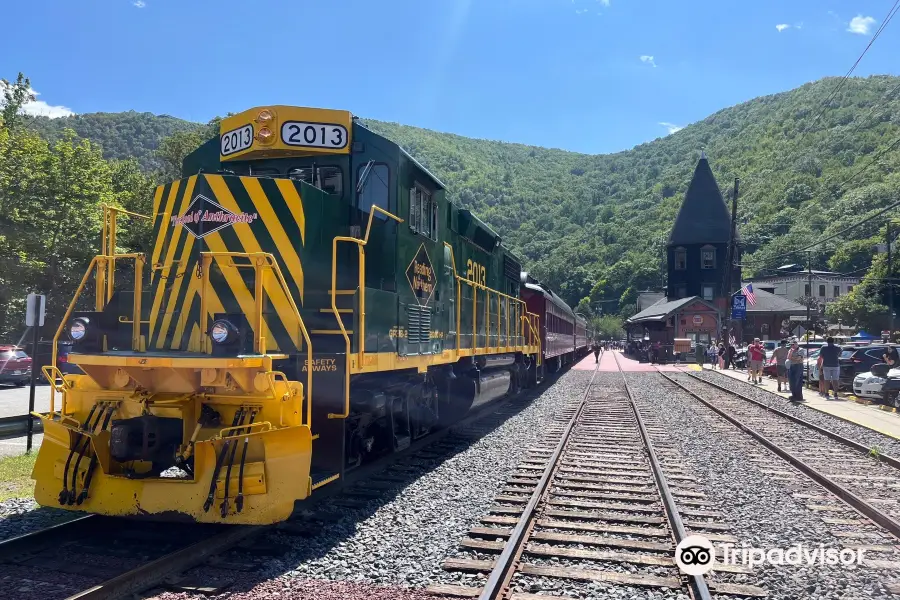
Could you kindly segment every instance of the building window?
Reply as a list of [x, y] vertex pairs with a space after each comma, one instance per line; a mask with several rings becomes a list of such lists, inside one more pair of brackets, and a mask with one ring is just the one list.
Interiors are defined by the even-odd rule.
[[[389, 210], [389, 170], [387, 165], [370, 163], [359, 166], [357, 181], [357, 201], [359, 209], [367, 213], [371, 212], [373, 206], [378, 206], [385, 210]], [[383, 220], [388, 218], [381, 213], [376, 213], [375, 217]]]
[[409, 224], [411, 229], [417, 233], [434, 240], [437, 240], [437, 205], [429, 191], [417, 184], [410, 189], [410, 217]]
[[702, 288], [702, 298], [708, 301], [712, 301], [714, 297], [714, 287], [710, 285], [703, 285]]
[[847, 288], [847, 293], [848, 293], [852, 292], [854, 286], [850, 285], [848, 285]]
[[808, 297], [811, 296], [811, 289], [809, 284], [805, 284], [804, 287], [804, 296]]
[[819, 296], [821, 297], [825, 297], [826, 293], [826, 287], [824, 284], [820, 284], [819, 287]]
[[840, 287], [839, 285], [835, 285], [833, 288], [834, 296], [836, 298], [840, 296]]
[[686, 270], [686, 264], [687, 260], [686, 251], [684, 248], [676, 248], [674, 252], [674, 266], [675, 270]]
[[682, 286], [678, 288], [677, 293], [678, 297], [681, 298], [685, 297], [687, 295], [686, 291], [686, 287]]
[[716, 269], [716, 252], [714, 248], [702, 248], [701, 251], [701, 269]]

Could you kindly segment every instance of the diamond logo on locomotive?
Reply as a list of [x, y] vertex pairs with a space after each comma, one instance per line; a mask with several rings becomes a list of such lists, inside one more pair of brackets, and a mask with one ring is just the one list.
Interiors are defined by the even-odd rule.
[[407, 278], [419, 304], [425, 306], [429, 304], [436, 284], [436, 279], [431, 261], [424, 244], [421, 244], [416, 255], [406, 271]]
[[235, 223], [251, 223], [258, 218], [258, 213], [235, 213], [223, 207], [219, 204], [203, 195], [197, 194], [186, 211], [180, 215], [171, 215], [170, 220], [172, 226], [180, 225], [196, 238], [201, 238]]

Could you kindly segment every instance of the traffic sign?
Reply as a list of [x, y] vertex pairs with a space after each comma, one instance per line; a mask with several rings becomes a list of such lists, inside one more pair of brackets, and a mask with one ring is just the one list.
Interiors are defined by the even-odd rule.
[[45, 296], [33, 293], [27, 295], [26, 318], [26, 326], [31, 327], [35, 326], [35, 320], [38, 326], [44, 326], [45, 310]]
[[731, 316], [733, 320], [744, 320], [746, 317], [746, 296], [742, 294], [737, 294], [732, 296]]

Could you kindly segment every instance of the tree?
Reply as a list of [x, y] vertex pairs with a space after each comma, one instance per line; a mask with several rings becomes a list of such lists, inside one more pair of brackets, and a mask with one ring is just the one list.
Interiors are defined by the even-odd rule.
[[5, 79], [0, 79], [0, 88], [2, 88], [3, 94], [2, 110], [0, 110], [0, 118], [2, 118], [2, 126], [11, 131], [15, 130], [19, 126], [21, 119], [21, 109], [26, 103], [36, 100], [31, 88], [31, 84], [29, 79], [19, 72], [15, 83], [11, 83]]
[[181, 177], [182, 169], [182, 162], [185, 157], [211, 138], [218, 135], [220, 118], [216, 117], [204, 126], [189, 130], [178, 131], [163, 139], [160, 143], [155, 155], [162, 161], [161, 178], [167, 182]]
[[603, 315], [592, 320], [592, 325], [595, 331], [595, 335], [601, 339], [612, 340], [617, 340], [624, 337], [623, 321], [622, 318], [616, 315]]

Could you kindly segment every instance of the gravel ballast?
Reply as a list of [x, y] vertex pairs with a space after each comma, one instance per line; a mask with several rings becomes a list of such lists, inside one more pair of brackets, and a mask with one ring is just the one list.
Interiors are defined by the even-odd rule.
[[0, 502], [0, 541], [16, 537], [54, 525], [82, 516], [82, 513], [39, 506], [32, 498], [15, 498]]
[[[684, 458], [685, 470], [696, 475], [709, 499], [719, 502], [718, 508], [731, 526], [730, 533], [737, 537], [740, 543], [763, 549], [788, 548], [800, 542], [812, 550], [822, 544], [828, 547], [842, 547], [841, 540], [832, 534], [834, 528], [822, 520], [823, 515], [810, 510], [792, 495], [791, 486], [763, 472], [765, 468], [747, 459], [750, 453], [775, 457], [769, 451], [681, 390], [664, 388], [661, 376], [654, 374], [628, 374], [628, 381], [642, 411], [654, 410]], [[769, 591], [769, 598], [778, 599], [854, 600], [864, 598], [892, 598], [885, 585], [897, 577], [891, 572], [863, 566], [832, 566], [815, 564], [810, 566], [782, 566], [764, 565], [755, 569], [756, 583]], [[829, 493], [820, 488], [822, 496]]]
[[804, 405], [800, 403], [792, 403], [782, 397], [747, 383], [719, 373], [704, 370], [695, 374], [700, 378], [737, 392], [821, 427], [826, 428], [838, 434], [858, 442], [871, 448], [878, 447], [882, 453], [900, 459], [900, 440], [885, 435], [860, 425], [855, 424]]
[[[388, 471], [406, 480], [385, 488], [381, 497], [368, 499], [353, 498], [365, 506], [343, 507], [338, 499], [328, 513], [334, 520], [322, 523], [320, 531], [308, 537], [278, 533], [267, 536], [266, 541], [283, 546], [287, 551], [264, 562], [253, 575], [254, 582], [272, 581], [265, 589], [277, 590], [279, 585], [302, 590], [292, 581], [329, 580], [363, 585], [388, 586], [392, 589], [422, 588], [435, 583], [474, 583], [479, 576], [448, 573], [440, 567], [445, 558], [456, 555], [458, 542], [488, 511], [505, 478], [521, 460], [525, 450], [538, 441], [554, 414], [582, 396], [593, 372], [572, 370], [566, 373], [515, 414], [484, 435], [468, 439], [453, 434], [440, 444], [453, 447], [426, 451], [403, 461]], [[165, 593], [162, 598], [186, 598], [187, 594]], [[202, 579], [203, 571], [201, 567], [192, 574]], [[369, 597], [362, 593], [351, 597]]]

